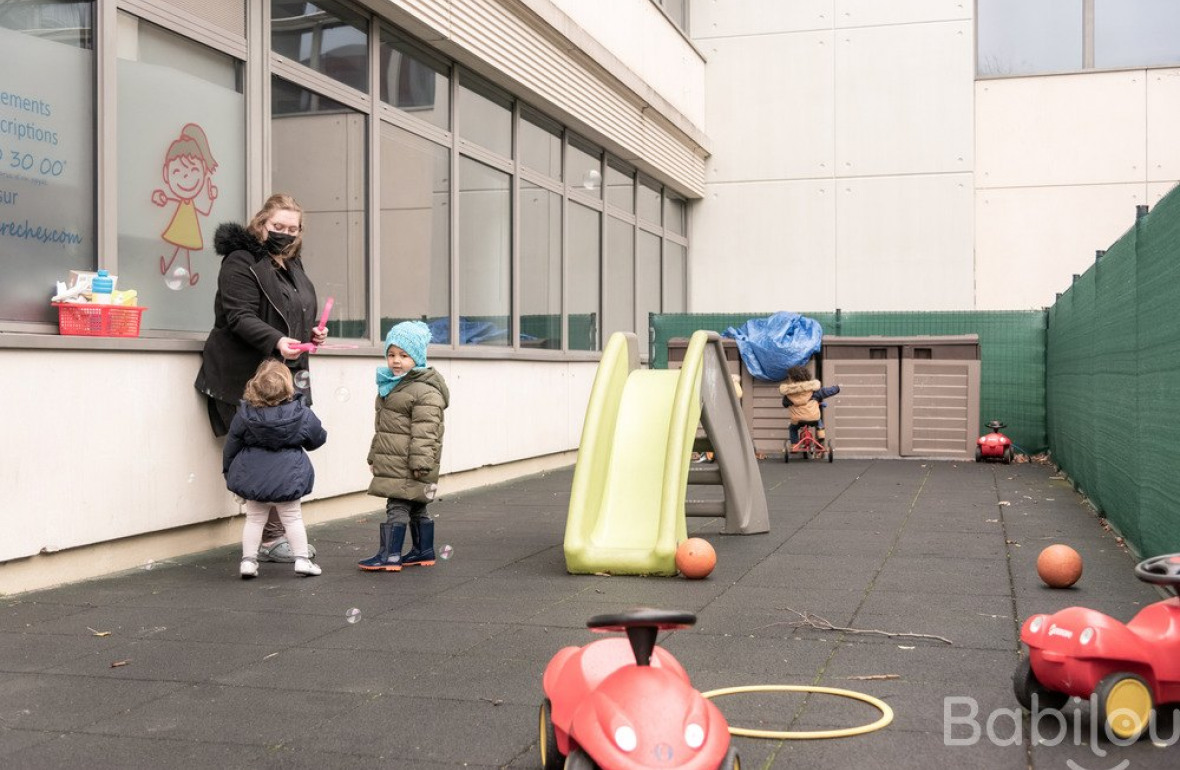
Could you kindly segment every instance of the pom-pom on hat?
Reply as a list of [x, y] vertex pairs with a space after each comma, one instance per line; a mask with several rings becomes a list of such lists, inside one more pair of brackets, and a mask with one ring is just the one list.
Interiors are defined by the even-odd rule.
[[406, 352], [414, 361], [419, 368], [427, 365], [427, 347], [431, 339], [431, 332], [426, 323], [419, 321], [404, 321], [393, 326], [385, 337], [384, 343], [386, 354], [391, 346], [397, 346]]

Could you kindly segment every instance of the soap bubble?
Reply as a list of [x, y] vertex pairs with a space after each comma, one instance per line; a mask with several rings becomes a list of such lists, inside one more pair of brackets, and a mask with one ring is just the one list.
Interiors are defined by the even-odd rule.
[[178, 265], [168, 272], [164, 279], [166, 287], [174, 291], [179, 291], [184, 289], [189, 283], [190, 277], [188, 271], [183, 267]]
[[602, 179], [601, 173], [596, 169], [589, 169], [583, 176], [582, 185], [585, 190], [594, 190], [598, 188], [601, 183]]
[[348, 623], [355, 624], [361, 620], [361, 611], [356, 607], [346, 610], [346, 619]]
[[351, 394], [347, 387], [341, 386], [335, 392], [335, 396], [338, 401], [343, 402], [350, 400]]
[[451, 545], [447, 544], [442, 546], [439, 551], [439, 558], [444, 561], [448, 560], [452, 557], [453, 553], [453, 549]]
[[294, 374], [293, 381], [296, 388], [300, 390], [307, 390], [310, 385], [310, 373], [307, 371], [299, 371]]
[[196, 479], [197, 478], [195, 473], [190, 473], [187, 479], [188, 483], [192, 484]]

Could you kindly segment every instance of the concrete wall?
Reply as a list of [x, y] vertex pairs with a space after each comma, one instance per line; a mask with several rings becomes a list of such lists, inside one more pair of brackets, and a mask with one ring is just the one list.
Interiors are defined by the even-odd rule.
[[[198, 354], [134, 350], [38, 350], [0, 349], [0, 382], [4, 382], [6, 439], [0, 447], [0, 488], [6, 492], [0, 515], [0, 596], [17, 588], [4, 579], [5, 562], [156, 532], [219, 521], [238, 514], [239, 507], [226, 490], [221, 473], [221, 441], [211, 437], [202, 397], [191, 386], [200, 361]], [[516, 362], [473, 360], [432, 360], [448, 381], [453, 401], [447, 412], [442, 473], [457, 476], [489, 466], [503, 466], [552, 455], [561, 466], [571, 463], [596, 367], [594, 363]], [[352, 496], [348, 506], [335, 508], [337, 516], [379, 509], [382, 501], [362, 494], [370, 479], [366, 461], [374, 416], [374, 371], [381, 357], [320, 356], [313, 364], [314, 409], [329, 432], [328, 444], [311, 454], [317, 479], [309, 504]], [[230, 541], [240, 537], [240, 521], [231, 529]], [[44, 578], [55, 583], [52, 568]]]
[[694, 312], [720, 312], [739, 307], [821, 310], [1023, 309], [1045, 306], [1099, 250], [1114, 241], [1133, 221], [1136, 204], [1156, 202], [1180, 177], [1174, 138], [1180, 126], [1180, 70], [1144, 70], [975, 81], [973, 4], [950, 0], [914, 0], [885, 3], [857, 0], [715, 2], [698, 0], [692, 4], [692, 36], [706, 57], [706, 122], [712, 142], [703, 201], [693, 209], [689, 308]]

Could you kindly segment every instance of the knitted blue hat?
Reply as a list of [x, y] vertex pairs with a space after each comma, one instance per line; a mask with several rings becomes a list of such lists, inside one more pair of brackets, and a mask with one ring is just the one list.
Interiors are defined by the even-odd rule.
[[387, 334], [384, 341], [386, 354], [391, 346], [397, 346], [406, 352], [414, 361], [419, 368], [427, 365], [427, 347], [431, 339], [431, 332], [426, 323], [419, 321], [406, 321], [394, 325]]

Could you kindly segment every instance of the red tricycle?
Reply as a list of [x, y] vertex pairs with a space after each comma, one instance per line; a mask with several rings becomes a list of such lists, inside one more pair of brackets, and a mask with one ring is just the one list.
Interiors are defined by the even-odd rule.
[[[1028, 655], [1021, 660], [1013, 677], [1015, 695], [1020, 704], [1031, 711], [1062, 708], [1071, 696], [1091, 700], [1094, 722], [1103, 724], [1109, 738], [1129, 742], [1141, 736], [1153, 720], [1156, 704], [1180, 703], [1180, 598], [1174, 597], [1146, 606], [1126, 624], [1097, 611], [1072, 606], [1052, 614], [1033, 614], [1022, 626], [1021, 639], [1028, 647]], [[1168, 554], [1146, 559], [1135, 566], [1135, 576], [1146, 582], [1168, 586], [1173, 592], [1180, 583], [1180, 554]]]
[[581, 647], [564, 647], [553, 656], [543, 674], [544, 699], [539, 712], [539, 746], [543, 770], [640, 770], [647, 768], [666, 770], [740, 770], [740, 759], [730, 741], [728, 724], [718, 708], [691, 685], [687, 673], [673, 656], [655, 645], [658, 631], [687, 628], [697, 621], [692, 613], [639, 608], [624, 613], [591, 617], [586, 626], [599, 632], [626, 632], [627, 640], [616, 637], [596, 641]]
[[994, 420], [986, 425], [992, 431], [978, 438], [975, 453], [975, 462], [994, 461], [1000, 461], [1006, 464], [1011, 464], [1014, 453], [1013, 445], [1010, 439], [1000, 431], [1007, 426], [1002, 421]]
[[829, 462], [834, 462], [834, 451], [831, 440], [827, 437], [825, 431], [817, 421], [798, 423], [798, 440], [792, 443], [789, 437], [784, 443], [784, 462], [789, 463], [792, 454], [800, 454], [809, 459], [825, 459]]

